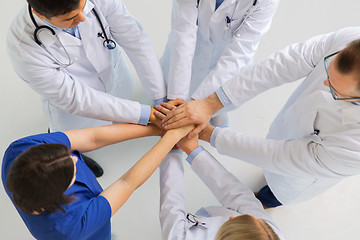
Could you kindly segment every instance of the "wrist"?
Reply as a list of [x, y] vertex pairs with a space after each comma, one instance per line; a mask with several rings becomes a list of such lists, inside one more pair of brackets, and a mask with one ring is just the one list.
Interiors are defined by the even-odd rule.
[[196, 144], [194, 144], [190, 146], [183, 147], [182, 150], [188, 155], [195, 149], [200, 146], [199, 145], [197, 142]]
[[150, 114], [149, 121], [151, 122], [153, 122], [157, 119], [156, 118], [155, 114], [154, 114], [156, 110], [155, 109], [155, 108], [151, 106]]
[[182, 133], [180, 132], [178, 128], [177, 129], [173, 129], [166, 131], [165, 135], [163, 136], [167, 136], [175, 141], [175, 143], [179, 141], [182, 137], [184, 137]]
[[210, 142], [210, 139], [213, 132], [215, 128], [215, 127], [211, 125], [207, 125], [199, 134], [199, 139], [207, 142]]
[[207, 106], [208, 106], [212, 113], [213, 114], [218, 111], [222, 108], [224, 107], [217, 95], [216, 92], [204, 99], [204, 100]]
[[149, 124], [145, 127], [148, 127], [149, 131], [149, 136], [162, 136], [164, 134], [164, 130], [160, 128], [154, 124]]

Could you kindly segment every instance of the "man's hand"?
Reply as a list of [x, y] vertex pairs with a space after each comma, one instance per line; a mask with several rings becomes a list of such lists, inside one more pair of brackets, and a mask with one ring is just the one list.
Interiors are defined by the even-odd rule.
[[163, 119], [165, 118], [167, 113], [168, 113], [173, 109], [178, 106], [186, 102], [181, 99], [174, 99], [176, 100], [172, 100], [166, 103], [164, 102], [161, 103], [161, 105], [156, 105], [155, 108], [157, 111], [154, 112], [155, 116], [161, 119]]
[[215, 128], [214, 126], [208, 124], [199, 134], [199, 139], [210, 143], [210, 139], [213, 131]]
[[206, 127], [212, 116], [216, 112], [222, 108], [223, 106], [216, 94], [215, 93], [204, 99], [198, 100], [193, 100], [185, 103], [176, 108], [172, 108], [171, 111], [165, 111], [166, 116], [161, 122], [165, 130], [173, 129], [190, 124], [194, 124], [196, 125], [195, 129], [190, 132], [188, 136], [190, 138], [196, 135], [202, 130]]
[[177, 144], [178, 147], [188, 155], [196, 148], [199, 146], [198, 141], [198, 137], [196, 134], [194, 137], [190, 138], [190, 139], [185, 137], [180, 140]]

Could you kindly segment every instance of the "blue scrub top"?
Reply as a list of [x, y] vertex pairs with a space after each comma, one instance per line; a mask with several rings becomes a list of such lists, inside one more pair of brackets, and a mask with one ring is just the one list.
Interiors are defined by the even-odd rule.
[[[78, 157], [76, 178], [75, 182], [64, 194], [77, 198], [69, 204], [61, 206], [67, 211], [64, 214], [60, 209], [58, 213], [48, 214], [46, 212], [40, 215], [32, 215], [24, 212], [17, 208], [18, 211], [32, 235], [37, 239], [77, 239], [91, 239], [95, 240], [104, 239], [111, 239], [111, 208], [108, 201], [103, 196], [98, 196], [103, 190], [97, 181], [95, 176], [86, 165], [78, 151], [71, 152]], [[42, 144], [51, 143], [56, 143], [66, 145], [70, 150], [70, 141], [64, 133], [59, 132], [31, 136], [17, 140], [10, 145], [5, 153], [2, 164], [2, 179], [3, 185], [9, 197], [12, 201], [12, 195], [6, 188], [7, 173], [12, 163], [17, 156], [30, 147]]]

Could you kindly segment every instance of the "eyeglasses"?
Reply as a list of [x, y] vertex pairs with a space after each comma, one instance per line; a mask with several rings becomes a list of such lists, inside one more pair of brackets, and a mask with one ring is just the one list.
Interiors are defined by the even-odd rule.
[[195, 224], [195, 226], [198, 226], [199, 224], [204, 225], [206, 224], [204, 222], [200, 222], [198, 218], [194, 215], [190, 213], [188, 213], [187, 216], [186, 216], [189, 221]]
[[331, 84], [328, 72], [328, 68], [330, 63], [329, 63], [328, 59], [334, 56], [339, 53], [339, 51], [334, 53], [333, 53], [325, 57], [324, 58], [324, 64], [327, 76], [328, 84], [329, 84], [330, 92], [331, 93], [334, 100], [360, 100], [360, 97], [347, 97], [343, 98], [338, 96], [336, 93], [337, 92], [335, 88]]

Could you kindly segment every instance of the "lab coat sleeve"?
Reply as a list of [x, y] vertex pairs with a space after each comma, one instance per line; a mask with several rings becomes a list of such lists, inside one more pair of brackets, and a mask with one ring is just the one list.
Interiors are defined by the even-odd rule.
[[239, 37], [234, 36], [232, 41], [226, 46], [214, 69], [211, 70], [191, 97], [194, 99], [202, 99], [212, 94], [224, 83], [231, 79], [237, 74], [246, 66], [252, 63], [255, 54], [261, 38], [269, 29], [274, 15], [278, 6], [279, 2], [278, 0], [265, 0], [263, 1], [259, 1], [258, 6], [250, 16], [245, 21], [243, 25], [238, 31]]
[[191, 78], [192, 60], [194, 55], [197, 35], [197, 26], [198, 10], [196, 0], [173, 0], [171, 27], [169, 39], [169, 48], [171, 52], [170, 57], [171, 55], [169, 66], [169, 76], [167, 76], [168, 82], [168, 99], [174, 99], [179, 98], [184, 100], [188, 99]]
[[331, 34], [320, 35], [303, 42], [293, 44], [280, 51], [273, 54], [269, 57], [257, 64], [251, 65], [247, 67], [239, 74], [222, 85], [222, 87], [227, 96], [234, 105], [238, 107], [248, 100], [264, 91], [280, 85], [298, 80], [305, 77], [313, 71], [317, 64], [323, 64], [323, 59], [327, 52], [331, 47], [338, 34], [336, 33], [329, 33]]
[[33, 44], [17, 41], [8, 42], [8, 53], [13, 66], [18, 75], [33, 89], [43, 98], [48, 100], [53, 105], [69, 113], [91, 118], [109, 121], [120, 122], [138, 123], [140, 116], [141, 107], [139, 103], [128, 100], [117, 98], [110, 95], [93, 89], [82, 82], [81, 80], [70, 74], [64, 69], [55, 68], [51, 63], [54, 61], [48, 56], [44, 54], [44, 50], [39, 46], [31, 42]]
[[171, 151], [165, 158], [162, 162], [159, 168], [160, 170], [160, 220], [162, 231], [162, 235], [164, 240], [171, 239], [176, 239], [183, 240], [185, 235], [185, 223], [186, 219], [185, 206], [185, 201], [183, 192], [184, 184], [184, 171], [181, 156], [181, 154], [176, 151]]
[[249, 214], [271, 222], [271, 218], [264, 210], [261, 203], [256, 199], [252, 191], [229, 172], [207, 151], [201, 151], [194, 159], [191, 166], [193, 170], [207, 186], [222, 205], [227, 208], [236, 211], [240, 214]]
[[219, 130], [215, 140], [215, 146], [219, 153], [227, 155], [255, 165], [265, 170], [279, 174], [294, 177], [339, 178], [354, 175], [359, 173], [360, 165], [358, 158], [359, 154], [358, 149], [355, 149], [357, 144], [351, 143], [344, 138], [342, 144], [333, 145], [325, 139], [322, 139], [316, 135], [309, 136], [303, 139], [275, 140], [248, 136], [230, 129], [226, 128]]
[[97, 5], [101, 10], [109, 24], [111, 33], [116, 41], [125, 51], [135, 68], [140, 80], [149, 96], [153, 100], [159, 99], [166, 96], [166, 86], [159, 60], [148, 35], [140, 24], [127, 10], [127, 9], [120, 0], [104, 0]]

